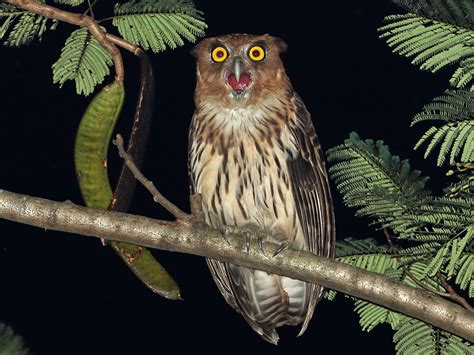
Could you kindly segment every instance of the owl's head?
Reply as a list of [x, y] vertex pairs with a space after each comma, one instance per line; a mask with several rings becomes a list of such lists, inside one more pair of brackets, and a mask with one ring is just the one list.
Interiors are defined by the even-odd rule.
[[232, 106], [253, 103], [267, 95], [271, 95], [277, 90], [285, 90], [289, 83], [280, 58], [280, 53], [286, 50], [286, 45], [281, 39], [268, 35], [229, 34], [229, 35], [203, 39], [191, 52], [197, 59], [197, 76], [196, 101], [213, 99], [218, 100], [225, 106]]

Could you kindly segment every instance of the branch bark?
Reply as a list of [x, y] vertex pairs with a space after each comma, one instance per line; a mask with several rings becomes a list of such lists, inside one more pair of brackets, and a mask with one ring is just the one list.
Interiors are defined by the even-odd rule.
[[68, 202], [62, 203], [0, 190], [0, 218], [48, 229], [56, 230], [135, 244], [147, 247], [198, 255], [294, 278], [318, 284], [383, 306], [421, 320], [471, 341], [474, 341], [474, 313], [442, 298], [422, 290], [398, 283], [384, 276], [308, 253], [289, 249], [274, 257], [270, 257], [279, 246], [272, 243], [264, 243], [264, 254], [256, 247], [251, 248], [248, 254], [244, 252], [245, 246], [241, 237], [231, 234], [226, 243], [219, 232], [202, 223], [187, 224], [157, 220], [144, 217], [108, 211], [90, 209]]

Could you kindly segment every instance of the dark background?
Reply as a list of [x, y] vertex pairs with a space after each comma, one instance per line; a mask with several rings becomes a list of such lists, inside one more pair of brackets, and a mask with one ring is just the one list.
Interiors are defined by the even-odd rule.
[[[184, 301], [168, 301], [154, 294], [141, 284], [109, 247], [102, 247], [98, 240], [44, 230], [5, 221], [0, 221], [0, 321], [10, 324], [35, 354], [240, 354], [244, 353], [273, 354], [386, 354], [394, 353], [389, 325], [381, 325], [369, 334], [361, 332], [351, 301], [340, 294], [335, 302], [321, 302], [305, 335], [296, 339], [298, 329], [291, 327], [280, 328], [280, 345], [276, 347], [261, 340], [225, 302], [214, 285], [203, 259], [195, 256], [159, 251], [153, 252], [180, 284]], [[413, 152], [412, 148], [425, 127], [409, 128], [410, 119], [422, 106], [446, 88], [449, 71], [436, 75], [420, 71], [405, 59], [391, 53], [376, 31], [384, 16], [402, 11], [388, 1], [355, 1], [315, 2], [308, 8], [307, 2], [238, 0], [230, 2], [196, 1], [197, 7], [204, 11], [210, 36], [235, 32], [268, 33], [283, 38], [290, 47], [283, 57], [289, 77], [311, 113], [323, 147], [328, 148], [342, 143], [351, 131], [356, 130], [364, 138], [383, 139], [397, 155], [411, 158], [412, 165], [433, 176], [430, 187], [439, 191], [443, 172], [434, 170], [434, 160], [423, 160], [421, 152]], [[51, 65], [58, 57], [64, 41], [72, 27], [61, 23], [57, 30], [46, 34], [41, 42], [21, 49], [0, 47], [1, 71], [0, 75], [1, 109], [0, 150], [1, 154], [0, 187], [7, 190], [60, 201], [67, 200], [82, 204], [75, 176], [73, 162], [73, 147], [75, 132], [82, 114], [90, 99], [76, 95], [71, 82], [62, 89], [52, 83]], [[143, 171], [165, 195], [184, 209], [188, 209], [188, 189], [186, 168], [187, 132], [193, 110], [194, 60], [189, 53], [193, 45], [187, 44], [184, 48], [151, 55], [157, 80], [157, 93], [155, 115]], [[334, 191], [339, 238], [354, 237], [382, 237], [381, 233], [367, 226], [368, 221], [353, 217], [353, 212], [342, 205], [340, 195]], [[126, 105], [118, 131], [125, 132], [135, 104], [138, 67], [134, 57], [124, 53], [126, 65]], [[150, 197], [142, 187], [138, 187], [130, 212], [157, 218], [171, 218]], [[100, 17], [109, 16], [114, 3], [103, 1], [95, 7]], [[112, 150], [109, 164], [115, 169], [120, 163]]]

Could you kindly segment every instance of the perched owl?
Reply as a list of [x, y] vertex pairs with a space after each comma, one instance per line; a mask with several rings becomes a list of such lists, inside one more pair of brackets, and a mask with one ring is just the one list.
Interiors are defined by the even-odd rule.
[[[192, 51], [197, 60], [197, 83], [195, 93], [195, 111], [190, 129], [188, 165], [192, 193], [201, 193], [206, 223], [216, 228], [234, 226], [261, 231], [266, 240], [327, 257], [333, 257], [335, 236], [333, 208], [323, 156], [310, 116], [301, 99], [294, 90], [285, 72], [280, 56], [287, 46], [281, 39], [266, 35], [231, 34], [202, 40]], [[218, 287], [227, 302], [237, 311], [241, 313], [249, 325], [266, 340], [274, 344], [278, 342], [277, 326], [302, 324], [300, 335], [304, 332], [323, 293], [323, 287], [285, 277], [209, 259], [207, 263]]]

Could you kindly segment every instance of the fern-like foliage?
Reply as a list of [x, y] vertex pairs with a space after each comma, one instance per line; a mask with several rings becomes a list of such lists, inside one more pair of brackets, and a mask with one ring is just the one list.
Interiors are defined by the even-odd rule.
[[426, 177], [421, 177], [421, 171], [411, 171], [409, 162], [405, 160], [400, 160], [398, 156], [392, 156], [388, 148], [383, 141], [363, 140], [353, 131], [343, 145], [328, 150], [328, 159], [332, 164], [329, 171], [343, 197], [345, 204], [350, 207], [358, 208], [357, 215], [375, 217], [377, 221], [381, 222], [395, 229], [404, 229], [396, 226], [401, 216], [406, 214], [430, 194], [425, 188]]
[[474, 29], [474, 4], [469, 0], [433, 0], [429, 1], [411, 0], [393, 0], [394, 3], [397, 4], [409, 12], [414, 13], [420, 16], [450, 23], [451, 24], [467, 28]]
[[[359, 316], [362, 330], [369, 332], [381, 324], [388, 324], [395, 331], [393, 340], [396, 345], [397, 354], [470, 354], [474, 350], [473, 346], [456, 336], [425, 323], [378, 305], [359, 299], [354, 299], [354, 310]], [[410, 263], [408, 267], [404, 262], [404, 256], [389, 250], [387, 246], [378, 245], [376, 241], [371, 238], [359, 240], [349, 238], [336, 244], [336, 257], [338, 261], [363, 268], [369, 271], [382, 273], [395, 280], [416, 288], [420, 288], [419, 282], [432, 289], [441, 292], [446, 291], [433, 279], [423, 279], [429, 265], [425, 262], [419, 261]], [[463, 289], [471, 282], [474, 269], [474, 255], [464, 255], [455, 262], [460, 269], [458, 273], [459, 283]], [[331, 289], [325, 299], [332, 300], [336, 296], [336, 292]], [[458, 250], [463, 250], [462, 245]]]
[[60, 58], [52, 65], [53, 73], [53, 81], [61, 86], [68, 80], [75, 80], [77, 93], [87, 95], [93, 92], [94, 87], [102, 82], [109, 73], [109, 68], [113, 63], [111, 56], [85, 28], [81, 28], [71, 33], [62, 49]]
[[392, 268], [396, 267], [397, 263], [396, 259], [389, 252], [388, 247], [378, 245], [375, 240], [371, 238], [365, 239], [354, 239], [348, 238], [343, 241], [336, 243], [336, 257], [338, 261], [374, 272], [384, 273], [387, 268]]
[[460, 257], [456, 266], [457, 271], [457, 275], [455, 281], [459, 286], [462, 290], [468, 290], [469, 297], [474, 298], [474, 252], [467, 254]]
[[5, 355], [25, 355], [30, 354], [28, 350], [25, 346], [22, 337], [16, 334], [10, 326], [0, 323], [0, 354]]
[[471, 0], [436, 0], [430, 1], [398, 0], [394, 2], [401, 5], [411, 13], [385, 17], [385, 25], [379, 28], [381, 38], [385, 39], [393, 52], [412, 59], [412, 63], [419, 66], [423, 70], [435, 72], [449, 65], [460, 64], [449, 81], [454, 87], [462, 88], [470, 84], [474, 74], [474, 7]]
[[[6, 33], [10, 33], [4, 43], [5, 45], [18, 47], [22, 45], [28, 45], [37, 37], [40, 41], [47, 28], [48, 19], [42, 16], [18, 9], [10, 4], [0, 3], [0, 40], [4, 37]], [[53, 20], [50, 28], [53, 29], [57, 26], [57, 21]]]
[[168, 47], [173, 49], [184, 44], [183, 38], [193, 43], [199, 36], [203, 36], [207, 26], [202, 19], [202, 13], [197, 10], [191, 1], [183, 0], [158, 0], [154, 1], [148, 0], [137, 1], [139, 2], [132, 1], [122, 4], [115, 5], [115, 15], [113, 19], [113, 23], [118, 29], [121, 35], [127, 40], [146, 49], [150, 49], [154, 52], [163, 51]]
[[396, 344], [397, 354], [441, 354], [445, 355], [460, 354], [458, 355], [474, 353], [474, 347], [459, 337], [434, 327], [418, 320], [404, 316], [401, 316], [400, 324], [396, 332], [394, 333], [393, 340]]
[[[384, 141], [363, 140], [354, 132], [343, 144], [328, 151], [328, 160], [332, 164], [329, 171], [347, 206], [357, 209], [357, 215], [371, 218], [383, 230], [392, 248], [377, 245], [374, 239], [348, 240], [338, 243], [336, 249], [337, 260], [372, 271], [381, 273], [411, 287], [427, 289], [436, 293], [446, 293], [445, 281], [453, 282], [470, 297], [474, 296], [474, 130], [473, 120], [474, 102], [472, 92], [461, 88], [471, 84], [474, 74], [474, 3], [470, 0], [393, 0], [408, 10], [410, 14], [389, 16], [379, 31], [394, 52], [412, 58], [412, 62], [422, 69], [435, 72], [451, 64], [459, 65], [450, 82], [460, 89], [446, 92], [424, 107], [423, 111], [414, 117], [412, 124], [428, 120], [441, 121], [442, 125], [429, 128], [414, 148], [427, 143], [425, 158], [439, 146], [438, 167], [447, 161], [458, 169], [448, 174], [457, 174], [459, 181], [445, 190], [446, 196], [433, 196], [425, 187], [426, 179], [419, 171], [411, 170], [409, 162], [391, 154]], [[394, 331], [397, 354], [474, 354], [474, 347], [456, 336], [424, 323], [363, 300], [355, 299], [355, 311], [360, 317], [360, 324], [363, 330], [370, 331], [380, 324], [388, 323]], [[332, 300], [337, 294], [331, 290], [325, 298]]]
[[441, 166], [449, 154], [449, 163], [453, 166], [457, 160], [462, 163], [474, 161], [474, 92], [463, 90], [448, 90], [442, 95], [434, 99], [431, 103], [424, 106], [422, 111], [415, 116], [412, 121], [412, 125], [424, 121], [430, 120], [444, 122], [440, 127], [433, 126], [429, 128], [415, 145], [415, 150], [430, 138], [432, 138], [425, 152], [425, 158], [431, 154], [436, 146], [440, 145], [440, 148], [437, 160], [437, 165]]
[[[398, 242], [411, 241], [406, 246], [398, 244], [395, 250], [377, 244], [374, 239], [348, 240], [336, 244], [336, 260], [372, 271], [381, 273], [398, 281], [417, 288], [423, 287], [440, 292], [446, 292], [437, 279], [440, 274], [458, 284], [460, 288], [469, 292], [474, 289], [473, 282], [474, 265], [472, 257], [474, 246], [474, 202], [472, 195], [435, 197], [425, 189], [426, 178], [422, 177], [420, 171], [412, 171], [408, 161], [392, 155], [388, 147], [382, 141], [364, 140], [353, 132], [343, 145], [328, 150], [328, 159], [332, 164], [329, 171], [348, 206], [357, 208], [357, 215], [370, 217], [381, 227], [394, 232]], [[363, 300], [355, 300], [355, 311], [360, 315], [360, 323], [363, 330], [370, 331], [379, 324], [387, 323], [399, 334], [395, 337], [400, 355], [415, 345], [422, 349], [429, 344], [438, 348], [459, 346], [456, 339], [449, 334], [420, 322], [426, 332], [433, 332], [441, 337], [423, 345], [416, 340], [411, 343], [401, 335], [402, 316], [390, 310]], [[330, 300], [336, 296], [332, 290], [326, 298]], [[446, 340], [446, 345], [441, 344], [442, 339]]]
[[[428, 264], [418, 261], [413, 262], [410, 257], [393, 252], [386, 246], [380, 245], [372, 238], [358, 240], [349, 238], [336, 244], [336, 259], [341, 262], [368, 270], [368, 271], [380, 273], [392, 279], [416, 288], [420, 288], [419, 283], [438, 291], [446, 291], [433, 279], [423, 279]], [[393, 330], [398, 329], [402, 315], [387, 308], [359, 299], [354, 299], [355, 303], [355, 311], [360, 317], [360, 323], [362, 330], [369, 332], [379, 324], [388, 323]], [[332, 301], [336, 295], [336, 291], [330, 290], [325, 298]], [[416, 277], [417, 283], [412, 279]], [[409, 265], [405, 262], [410, 261]]]
[[454, 235], [460, 235], [469, 225], [474, 224], [473, 200], [469, 199], [439, 198], [434, 197], [424, 188], [427, 177], [421, 177], [420, 171], [411, 170], [408, 160], [402, 160], [397, 156], [392, 155], [383, 141], [363, 140], [355, 133], [351, 133], [343, 145], [328, 150], [328, 159], [332, 164], [329, 171], [343, 197], [345, 204], [350, 207], [358, 208], [357, 215], [371, 217], [382, 227], [392, 229], [401, 238], [424, 242], [435, 242], [428, 246], [426, 251], [437, 249]]
[[443, 189], [447, 196], [455, 198], [458, 197], [465, 198], [469, 198], [474, 197], [474, 163], [469, 163], [461, 164], [457, 163], [455, 170], [448, 171], [447, 175], [455, 175], [457, 181], [453, 183], [449, 186]]
[[[387, 246], [378, 245], [375, 240], [371, 238], [365, 239], [354, 239], [348, 238], [343, 241], [336, 243], [336, 259], [341, 262], [368, 270], [374, 272], [381, 273], [391, 278], [399, 281], [401, 277], [401, 273], [399, 269], [399, 262], [395, 256], [391, 254]], [[363, 331], [370, 331], [380, 324], [389, 323], [394, 330], [397, 327], [400, 319], [400, 314], [378, 305], [359, 299], [355, 299], [355, 311], [360, 317], [360, 324]], [[331, 301], [336, 295], [335, 291], [331, 290], [326, 298]]]

